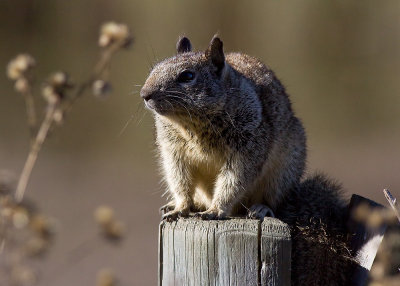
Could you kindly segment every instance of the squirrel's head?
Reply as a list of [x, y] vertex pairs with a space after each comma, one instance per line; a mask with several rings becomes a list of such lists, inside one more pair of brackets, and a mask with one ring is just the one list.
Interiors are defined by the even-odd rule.
[[191, 44], [188, 38], [184, 37], [179, 39], [176, 46], [177, 54], [173, 57], [167, 59], [157, 64], [152, 70], [141, 90], [140, 95], [144, 99], [146, 107], [160, 115], [175, 118], [179, 118], [185, 120], [193, 116], [209, 116], [217, 112], [223, 108], [226, 98], [226, 94], [223, 90], [224, 84], [224, 75], [227, 69], [223, 49], [223, 43], [218, 37], [214, 36], [205, 52], [193, 52]]

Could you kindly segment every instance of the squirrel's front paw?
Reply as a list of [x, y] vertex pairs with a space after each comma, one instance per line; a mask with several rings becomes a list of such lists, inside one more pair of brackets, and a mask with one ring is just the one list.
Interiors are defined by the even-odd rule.
[[166, 204], [161, 207], [160, 207], [159, 211], [161, 214], [163, 216], [169, 212], [175, 209], [175, 204], [172, 202], [170, 202]]
[[203, 220], [214, 220], [223, 219], [227, 217], [226, 213], [220, 210], [214, 209], [209, 209], [209, 210], [201, 212], [196, 213], [194, 216]]
[[166, 213], [163, 216], [162, 214], [162, 219], [165, 220], [169, 221], [169, 222], [177, 220], [180, 217], [188, 217], [189, 215], [190, 210], [189, 208], [185, 208], [183, 209], [175, 209]]

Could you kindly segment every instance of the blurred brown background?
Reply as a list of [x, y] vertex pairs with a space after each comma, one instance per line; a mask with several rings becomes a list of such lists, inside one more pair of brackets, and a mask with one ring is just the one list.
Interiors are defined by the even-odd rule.
[[[258, 57], [272, 67], [288, 89], [298, 116], [302, 119], [307, 131], [309, 152], [308, 171], [322, 170], [343, 183], [348, 195], [356, 193], [386, 204], [382, 192], [383, 187], [389, 187], [395, 196], [400, 197], [400, 129], [400, 1], [231, 1], [150, 1], [116, 0], [112, 1], [48, 0], [0, 0], [0, 65], [4, 71], [0, 79], [0, 169], [19, 173], [23, 166], [29, 145], [23, 99], [13, 91], [12, 83], [5, 78], [5, 67], [9, 60], [20, 52], [29, 52], [37, 59], [36, 78], [42, 80], [53, 71], [61, 69], [69, 72], [76, 81], [86, 78], [98, 56], [97, 39], [99, 26], [106, 21], [112, 20], [128, 24], [136, 38], [132, 50], [118, 53], [112, 63], [113, 94], [106, 100], [100, 101], [88, 96], [77, 102], [63, 127], [55, 131], [45, 144], [26, 193], [44, 212], [58, 218], [57, 239], [40, 266], [41, 285], [94, 285], [96, 273], [102, 267], [112, 267], [123, 285], [155, 285], [157, 280], [157, 241], [159, 217], [158, 208], [164, 203], [154, 153], [152, 115], [143, 109], [138, 92], [154, 62], [174, 54], [175, 42], [179, 35], [186, 34], [197, 49], [204, 49], [215, 32], [223, 38], [226, 51], [242, 51]], [[127, 235], [119, 244], [111, 245], [103, 241], [93, 220], [93, 211], [100, 204], [110, 205], [127, 225]], [[134, 118], [120, 137], [119, 132], [133, 114]], [[37, 91], [37, 103], [42, 101]]]

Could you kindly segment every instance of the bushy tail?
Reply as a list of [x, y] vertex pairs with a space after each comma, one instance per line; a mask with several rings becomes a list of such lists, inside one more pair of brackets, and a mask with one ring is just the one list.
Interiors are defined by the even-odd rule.
[[291, 226], [292, 238], [292, 285], [346, 285], [349, 272], [353, 266], [354, 262], [347, 247], [347, 234], [346, 227], [347, 205], [342, 197], [341, 186], [325, 177], [324, 175], [318, 174], [304, 180], [297, 188], [291, 191], [282, 203], [278, 209], [277, 217]]

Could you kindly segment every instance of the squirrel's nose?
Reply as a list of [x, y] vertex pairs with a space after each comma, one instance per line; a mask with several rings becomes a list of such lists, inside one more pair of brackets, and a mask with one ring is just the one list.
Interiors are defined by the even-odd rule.
[[141, 98], [145, 100], [146, 101], [150, 100], [153, 94], [153, 91], [149, 89], [145, 88], [142, 88], [140, 92], [140, 94]]

